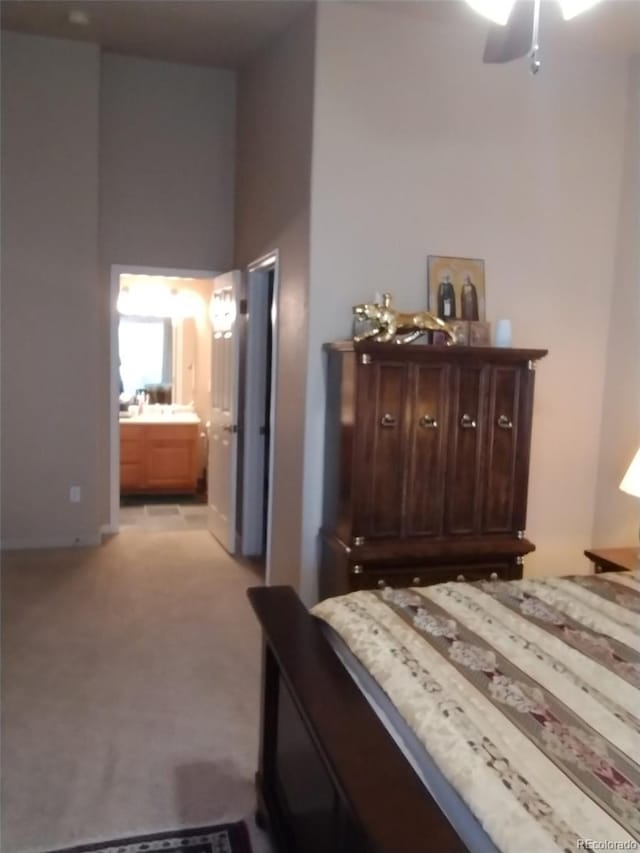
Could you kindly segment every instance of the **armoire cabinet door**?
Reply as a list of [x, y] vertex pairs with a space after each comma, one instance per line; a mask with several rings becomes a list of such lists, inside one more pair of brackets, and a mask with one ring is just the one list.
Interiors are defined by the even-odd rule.
[[496, 366], [492, 367], [487, 455], [486, 494], [483, 517], [483, 533], [514, 533], [525, 530], [527, 502], [534, 380], [534, 370], [525, 366]]
[[487, 441], [484, 508], [483, 513], [483, 532], [492, 533], [509, 532], [514, 530], [514, 499], [516, 490], [515, 471], [520, 428], [519, 417], [521, 381], [522, 371], [519, 367], [507, 366], [491, 366], [489, 400], [487, 419]]
[[486, 428], [486, 410], [489, 370], [486, 366], [464, 365], [454, 370], [449, 429], [449, 455], [446, 474], [446, 503], [445, 532], [449, 534], [470, 534], [480, 530], [481, 524], [482, 501], [484, 490], [482, 479], [483, 446]]
[[410, 536], [438, 536], [443, 532], [445, 481], [447, 462], [447, 437], [449, 426], [448, 407], [447, 403], [451, 370], [449, 365], [442, 364], [417, 365], [412, 369], [410, 395], [409, 463], [407, 470], [405, 526], [404, 534]]
[[355, 434], [356, 446], [355, 451], [358, 480], [353, 483], [354, 505], [354, 535], [364, 537], [396, 537], [401, 535], [404, 504], [404, 484], [407, 447], [407, 404], [409, 368], [400, 362], [375, 362], [358, 366], [358, 396]]

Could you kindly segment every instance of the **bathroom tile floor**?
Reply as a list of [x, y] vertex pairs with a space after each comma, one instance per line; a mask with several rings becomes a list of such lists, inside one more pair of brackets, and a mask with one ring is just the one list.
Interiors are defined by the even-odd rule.
[[161, 503], [120, 506], [120, 527], [153, 532], [187, 530], [202, 530], [207, 529], [207, 505], [193, 502], [181, 503], [166, 503]]

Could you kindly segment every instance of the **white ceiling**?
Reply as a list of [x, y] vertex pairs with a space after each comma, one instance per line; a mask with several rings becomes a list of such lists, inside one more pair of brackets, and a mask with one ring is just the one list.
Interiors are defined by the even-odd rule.
[[[153, 59], [230, 68], [239, 68], [253, 52], [288, 26], [310, 4], [301, 0], [74, 0], [3, 0], [1, 7], [1, 26], [5, 29], [99, 43], [107, 51]], [[79, 26], [68, 22], [71, 10], [83, 10], [89, 17], [89, 26]]]
[[[261, 46], [287, 27], [310, 5], [310, 0], [72, 0], [4, 0], [1, 4], [2, 28], [100, 43], [105, 50], [149, 58], [238, 69]], [[613, 50], [629, 54], [640, 51], [640, 0], [606, 0], [569, 22], [562, 22], [557, 2], [543, 0], [543, 35], [595, 49]], [[419, 0], [407, 3], [395, 0], [400, 10], [437, 22], [454, 22], [458, 25], [476, 14], [461, 0]], [[82, 27], [69, 23], [70, 10], [84, 10], [89, 17], [89, 26]]]

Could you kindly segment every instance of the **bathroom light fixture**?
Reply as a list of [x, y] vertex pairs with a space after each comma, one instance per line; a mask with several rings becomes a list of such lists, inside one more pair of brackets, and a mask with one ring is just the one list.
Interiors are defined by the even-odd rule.
[[133, 286], [123, 285], [118, 293], [117, 309], [120, 314], [147, 317], [171, 318], [177, 321], [192, 317], [198, 317], [204, 310], [204, 303], [200, 294], [187, 290], [169, 289], [166, 285], [155, 283], [151, 278], [147, 281], [140, 281]]
[[[503, 26], [507, 23], [517, 0], [466, 0], [467, 4], [475, 10], [495, 23]], [[564, 20], [569, 20], [600, 2], [602, 0], [559, 0]]]
[[117, 307], [120, 314], [144, 317], [171, 317], [174, 305], [170, 290], [165, 286], [160, 284], [140, 282], [131, 287], [127, 286], [122, 287], [119, 293]]

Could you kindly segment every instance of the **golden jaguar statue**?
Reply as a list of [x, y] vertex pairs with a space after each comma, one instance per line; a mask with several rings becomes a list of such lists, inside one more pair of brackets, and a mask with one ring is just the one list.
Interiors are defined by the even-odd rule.
[[427, 311], [412, 313], [405, 313], [397, 311], [391, 304], [391, 294], [384, 292], [381, 303], [360, 304], [353, 307], [353, 313], [357, 319], [371, 322], [371, 327], [364, 332], [354, 336], [353, 340], [357, 342], [372, 338], [378, 342], [409, 343], [430, 331], [441, 331], [447, 336], [447, 343], [454, 343], [456, 339], [453, 330], [449, 324]]

